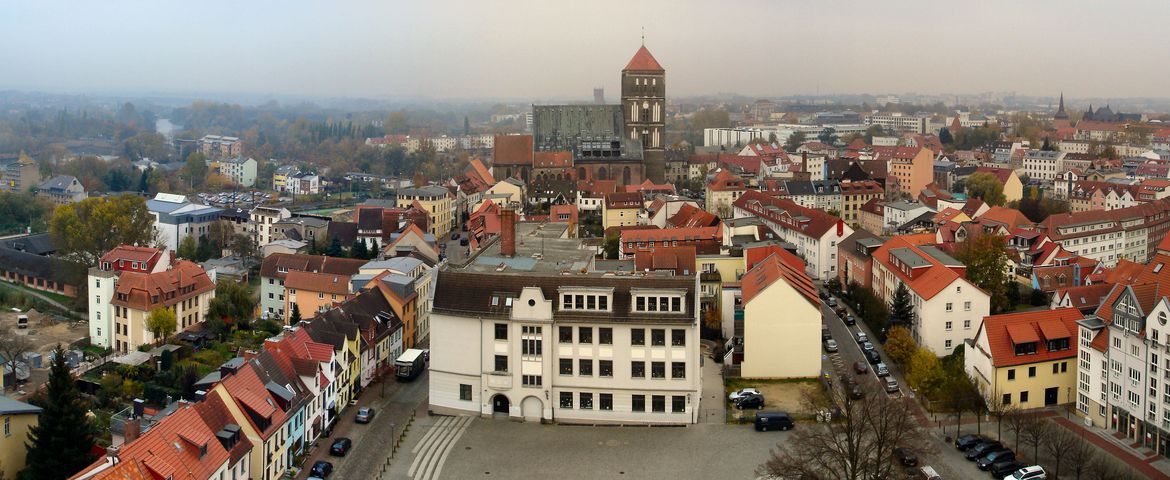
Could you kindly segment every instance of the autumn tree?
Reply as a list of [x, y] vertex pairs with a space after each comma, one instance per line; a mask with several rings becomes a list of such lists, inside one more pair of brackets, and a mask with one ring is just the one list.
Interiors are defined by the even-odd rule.
[[192, 152], [185, 160], [183, 171], [188, 180], [190, 188], [198, 188], [204, 185], [208, 172], [208, 168], [206, 156], [200, 152]]
[[33, 351], [34, 346], [26, 334], [20, 333], [9, 327], [0, 329], [0, 356], [5, 360], [12, 371], [16, 371], [16, 366], [18, 361], [22, 361], [24, 354]]
[[155, 307], [150, 313], [147, 319], [146, 324], [147, 328], [151, 331], [157, 342], [163, 341], [177, 330], [177, 321], [175, 311], [166, 307]]
[[987, 204], [995, 206], [1002, 206], [1006, 200], [1003, 190], [1003, 185], [995, 174], [984, 172], [979, 172], [971, 175], [966, 179], [965, 186], [968, 196], [981, 199]]
[[1011, 281], [1008, 276], [1008, 255], [1006, 246], [1002, 237], [990, 234], [970, 235], [965, 242], [958, 244], [954, 257], [966, 266], [966, 279], [970, 282], [987, 292], [990, 296], [992, 313], [998, 313], [1010, 310], [1013, 306], [1007, 295], [1007, 282]]
[[926, 393], [932, 393], [937, 391], [943, 380], [944, 374], [938, 358], [933, 352], [924, 347], [919, 347], [914, 352], [906, 366], [906, 378], [909, 385], [916, 390]]
[[786, 139], [784, 147], [788, 152], [794, 152], [806, 141], [806, 137], [805, 133], [801, 131], [798, 131], [793, 133]]
[[605, 259], [618, 259], [620, 248], [620, 240], [617, 234], [610, 234], [605, 237], [603, 244], [603, 250]]
[[885, 352], [890, 359], [899, 364], [905, 365], [913, 355], [917, 348], [917, 345], [910, 333], [909, 329], [904, 326], [898, 325], [889, 329], [884, 347]]
[[26, 465], [21, 478], [50, 479], [62, 479], [71, 477], [93, 461], [91, 450], [95, 444], [97, 431], [87, 416], [88, 407], [76, 385], [66, 360], [66, 353], [62, 345], [57, 345], [50, 368], [46, 395], [37, 403], [42, 409], [38, 423], [30, 427], [28, 434]]
[[140, 196], [125, 194], [111, 197], [92, 197], [77, 203], [59, 206], [54, 211], [49, 223], [49, 232], [59, 256], [89, 266], [94, 266], [103, 254], [120, 245], [155, 246], [159, 243], [152, 214], [147, 210], [145, 200]]
[[215, 296], [209, 303], [205, 319], [214, 331], [223, 331], [227, 325], [247, 324], [254, 312], [254, 302], [252, 298], [252, 289], [246, 284], [227, 281], [217, 282]]

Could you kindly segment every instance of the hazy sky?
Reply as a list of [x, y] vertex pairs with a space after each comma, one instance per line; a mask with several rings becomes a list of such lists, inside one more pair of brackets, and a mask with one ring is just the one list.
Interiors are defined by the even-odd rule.
[[177, 92], [219, 92], [329, 96], [589, 99], [594, 86], [604, 86], [611, 102], [618, 92], [619, 72], [639, 46], [641, 28], [645, 26], [646, 44], [667, 70], [668, 95], [734, 92], [752, 95], [863, 93], [1015, 91], [1024, 94], [1107, 97], [1166, 96], [1170, 69], [1165, 28], [1170, 22], [1170, 3], [1164, 0], [964, 1], [887, 1], [777, 0], [766, 1], [434, 0], [352, 2], [344, 1], [4, 1], [0, 9], [0, 89], [102, 93]]

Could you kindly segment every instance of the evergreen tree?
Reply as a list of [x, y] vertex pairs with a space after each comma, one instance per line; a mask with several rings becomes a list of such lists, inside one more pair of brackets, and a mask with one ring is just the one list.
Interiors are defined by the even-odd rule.
[[464, 122], [464, 134], [465, 136], [470, 135], [470, 127], [469, 118], [465, 115]]
[[344, 257], [344, 252], [343, 252], [339, 237], [334, 236], [331, 243], [330, 247], [326, 251], [326, 256], [335, 257]]
[[941, 144], [948, 145], [954, 143], [954, 139], [951, 133], [948, 128], [944, 127], [940, 131], [938, 136]]
[[76, 387], [65, 358], [65, 349], [58, 343], [51, 367], [46, 396], [40, 405], [43, 409], [37, 425], [30, 427], [26, 444], [27, 454], [27, 465], [22, 474], [28, 478], [47, 479], [59, 479], [68, 478], [90, 464], [93, 460], [90, 450], [95, 443], [96, 429], [86, 416], [87, 409], [81, 394]]
[[912, 306], [910, 293], [904, 283], [899, 283], [898, 288], [894, 291], [894, 296], [890, 304], [890, 317], [891, 323], [901, 325], [909, 325], [913, 322], [914, 318], [913, 306]]
[[356, 259], [364, 259], [368, 257], [368, 250], [364, 240], [358, 238], [351, 247], [350, 252], [350, 257]]
[[380, 253], [380, 248], [378, 240], [376, 238], [371, 240], [371, 245], [368, 250], [368, 255], [366, 258], [370, 259], [374, 259], [378, 257]]
[[289, 320], [289, 325], [295, 325], [299, 323], [302, 319], [298, 304], [293, 303]]

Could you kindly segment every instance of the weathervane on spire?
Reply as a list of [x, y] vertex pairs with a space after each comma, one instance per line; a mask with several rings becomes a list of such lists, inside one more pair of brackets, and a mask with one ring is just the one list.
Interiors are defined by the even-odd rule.
[[644, 48], [645, 42], [645, 37], [644, 26], [642, 26], [641, 29], [641, 43]]

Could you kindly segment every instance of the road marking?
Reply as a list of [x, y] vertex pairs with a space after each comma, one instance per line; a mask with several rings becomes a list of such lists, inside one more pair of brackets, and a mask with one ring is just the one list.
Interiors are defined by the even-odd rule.
[[457, 417], [447, 417], [435, 424], [420, 443], [413, 451], [417, 452], [421, 450], [422, 454], [416, 455], [408, 471], [408, 476], [422, 480], [432, 480], [438, 478], [438, 473], [446, 459], [451, 449], [471, 423], [474, 417], [468, 416], [461, 416]]

